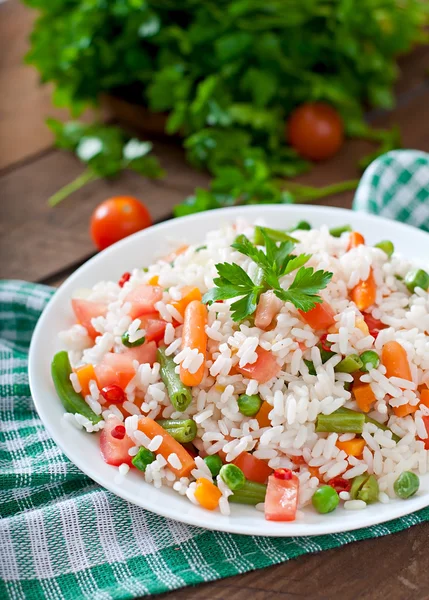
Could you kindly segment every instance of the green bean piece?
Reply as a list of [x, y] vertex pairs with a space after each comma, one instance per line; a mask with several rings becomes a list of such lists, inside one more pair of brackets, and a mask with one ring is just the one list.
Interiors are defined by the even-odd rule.
[[293, 229], [289, 230], [292, 232], [298, 230], [304, 230], [308, 231], [312, 229], [311, 224], [306, 221], [299, 221], [296, 226]]
[[414, 473], [410, 471], [404, 471], [396, 480], [394, 483], [394, 492], [399, 498], [406, 499], [414, 495], [418, 490], [420, 485], [420, 481], [418, 476]]
[[275, 242], [289, 241], [297, 244], [299, 240], [291, 236], [285, 231], [278, 230], [265, 227], [256, 226], [254, 234], [254, 244], [258, 246], [265, 246], [265, 241], [263, 233]]
[[342, 412], [339, 409], [328, 415], [319, 414], [316, 421], [316, 432], [356, 433], [362, 433], [365, 420], [365, 414], [350, 410], [346, 413]]
[[380, 359], [378, 354], [375, 351], [369, 350], [364, 352], [360, 356], [360, 360], [362, 361], [362, 365], [360, 369], [363, 372], [368, 372], [367, 365], [370, 365], [370, 369], [368, 370], [375, 369], [380, 365]]
[[175, 370], [176, 366], [172, 356], [166, 356], [164, 348], [158, 348], [157, 353], [157, 360], [160, 365], [160, 376], [166, 387], [170, 400], [176, 411], [182, 412], [186, 410], [192, 401], [192, 394], [190, 388], [184, 385]]
[[317, 374], [316, 371], [313, 361], [305, 359], [303, 359], [303, 361], [307, 367], [310, 375], [315, 375]]
[[122, 344], [128, 348], [138, 347], [138, 346], [142, 345], [145, 341], [145, 336], [143, 336], [137, 340], [133, 342], [129, 342], [129, 333], [128, 331], [123, 334], [121, 338]]
[[209, 469], [212, 475], [212, 477], [217, 477], [222, 467], [223, 463], [219, 455], [215, 454], [213, 455], [209, 455], [204, 458], [204, 461]]
[[351, 487], [350, 492], [350, 496], [352, 500], [358, 499], [358, 494], [360, 490], [366, 481], [368, 477], [368, 473], [361, 475], [354, 478], [353, 478]]
[[148, 465], [155, 461], [156, 457], [153, 452], [143, 447], [140, 447], [137, 454], [132, 458], [132, 464], [138, 469], [144, 473]]
[[385, 252], [385, 253], [389, 258], [393, 255], [394, 251], [394, 244], [389, 240], [383, 240], [376, 244], [375, 243], [375, 247], [380, 249]]
[[324, 349], [321, 344], [317, 344], [318, 349], [319, 348], [321, 359], [323, 364], [329, 360], [329, 359], [335, 355], [335, 353]]
[[[364, 417], [366, 423], [371, 423], [384, 431], [392, 431], [388, 427], [365, 414]], [[350, 409], [342, 407], [336, 410], [335, 413], [340, 414], [344, 414], [349, 415], [357, 412]], [[392, 438], [396, 443], [400, 441], [400, 437], [392, 432]]]
[[267, 487], [266, 485], [250, 481], [245, 481], [244, 486], [239, 490], [233, 492], [235, 493], [228, 498], [230, 502], [242, 504], [252, 505], [254, 506], [265, 501]]
[[377, 480], [374, 475], [369, 475], [364, 482], [360, 487], [357, 493], [357, 499], [364, 501], [367, 505], [378, 501], [379, 492], [379, 488]]
[[221, 467], [219, 474], [221, 478], [230, 489], [235, 492], [243, 488], [246, 481], [243, 471], [237, 466], [231, 463], [230, 464], [226, 464]]
[[346, 357], [339, 363], [335, 366], [334, 370], [337, 372], [346, 373], [354, 373], [362, 368], [362, 362], [360, 358], [357, 354], [351, 354]]
[[195, 250], [196, 253], [200, 252], [202, 250], [207, 249], [207, 245], [200, 245], [202, 246], [198, 246]]
[[178, 419], [161, 419], [156, 422], [164, 428], [175, 440], [182, 444], [192, 442], [195, 438], [197, 434], [197, 425], [193, 419], [186, 419], [182, 420]]
[[335, 227], [330, 229], [329, 232], [331, 236], [335, 237], [339, 237], [343, 234], [341, 233], [349, 232], [353, 231], [351, 225], [347, 224], [347, 225]]
[[262, 400], [258, 394], [253, 395], [241, 394], [238, 399], [237, 402], [239, 410], [243, 415], [251, 417], [256, 415], [260, 409], [262, 404]]
[[96, 414], [87, 404], [81, 394], [75, 391], [71, 382], [70, 377], [72, 370], [68, 356], [67, 351], [59, 351], [53, 358], [51, 365], [51, 374], [56, 391], [63, 405], [67, 412], [74, 414], [78, 413], [90, 420], [94, 424], [99, 423], [103, 418]]
[[429, 287], [429, 274], [422, 269], [415, 269], [410, 271], [405, 275], [404, 279], [404, 283], [409, 291], [410, 291], [412, 294], [417, 286], [425, 291], [427, 291]]
[[314, 507], [319, 513], [324, 514], [331, 512], [336, 509], [339, 503], [339, 496], [336, 490], [332, 487], [328, 485], [323, 485], [315, 491], [312, 497], [312, 503]]

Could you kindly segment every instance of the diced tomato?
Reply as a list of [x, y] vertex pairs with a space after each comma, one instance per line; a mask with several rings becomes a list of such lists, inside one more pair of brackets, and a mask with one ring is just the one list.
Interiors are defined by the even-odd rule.
[[99, 387], [102, 388], [112, 385], [117, 385], [124, 390], [135, 373], [133, 361], [137, 359], [140, 364], [147, 363], [153, 364], [156, 359], [156, 343], [153, 341], [138, 347], [129, 349], [122, 353], [106, 353], [99, 365], [95, 366], [95, 371]]
[[426, 451], [427, 450], [429, 450], [429, 416], [423, 416], [422, 419], [424, 423], [426, 430], [428, 434], [428, 437], [421, 441], [424, 441]]
[[162, 299], [163, 291], [160, 286], [142, 284], [133, 290], [125, 297], [124, 302], [131, 302], [131, 307], [129, 315], [132, 319], [134, 319], [144, 314], [147, 314], [155, 312], [155, 304]]
[[273, 470], [265, 461], [255, 457], [251, 454], [247, 452], [243, 452], [232, 462], [241, 469], [248, 480], [264, 484], [271, 474]]
[[376, 338], [379, 332], [383, 329], [387, 327], [387, 325], [383, 323], [379, 320], [374, 318], [370, 313], [365, 313], [364, 311], [363, 316], [364, 320], [368, 327], [370, 335], [371, 335], [375, 338]]
[[258, 358], [254, 364], [247, 364], [242, 367], [237, 366], [236, 370], [246, 377], [257, 380], [260, 383], [265, 383], [277, 375], [280, 369], [280, 367], [272, 353], [259, 346], [256, 351]]
[[132, 467], [131, 459], [133, 458], [128, 454], [128, 450], [136, 444], [126, 433], [122, 438], [122, 433], [118, 436], [116, 433], [123, 424], [117, 417], [111, 416], [106, 420], [105, 427], [101, 430], [100, 441], [100, 448], [103, 458], [108, 465], [119, 466], [124, 463]]
[[264, 504], [265, 508], [265, 519], [271, 521], [291, 521], [295, 520], [297, 507], [299, 487], [299, 480], [297, 476], [291, 472], [291, 477], [285, 478], [276, 477], [275, 473], [268, 478], [268, 485]]
[[326, 330], [336, 323], [334, 317], [335, 314], [332, 308], [327, 302], [323, 301], [322, 303], [316, 304], [316, 306], [308, 312], [304, 312], [301, 310], [298, 311], [305, 322], [310, 325], [313, 329], [318, 330]]
[[95, 302], [82, 299], [71, 299], [72, 307], [78, 322], [87, 329], [88, 335], [93, 339], [100, 335], [94, 328], [91, 322], [93, 318], [106, 315], [107, 311], [107, 304]]
[[350, 491], [351, 487], [351, 480], [348, 480], [342, 477], [337, 477], [333, 478], [327, 482], [327, 486], [328, 485], [332, 487], [339, 493], [343, 491], [347, 491], [346, 492]]
[[140, 316], [141, 324], [141, 328], [146, 329], [146, 341], [148, 342], [153, 341], [158, 342], [163, 339], [165, 330], [167, 323], [159, 318], [159, 314], [157, 312], [153, 312], [146, 315]]

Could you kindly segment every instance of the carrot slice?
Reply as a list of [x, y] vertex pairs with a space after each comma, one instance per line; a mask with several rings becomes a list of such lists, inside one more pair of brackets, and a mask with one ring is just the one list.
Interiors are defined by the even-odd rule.
[[411, 405], [408, 403], [397, 407], [393, 407], [394, 414], [398, 417], [405, 417], [409, 415], [414, 413], [418, 409], [418, 405]]
[[376, 295], [376, 284], [373, 275], [372, 269], [370, 269], [370, 273], [368, 279], [364, 281], [360, 281], [351, 291], [350, 296], [352, 300], [360, 311], [363, 311], [367, 309], [375, 303]]
[[369, 383], [361, 383], [357, 384], [355, 383], [352, 389], [354, 396], [359, 408], [364, 412], [368, 413], [376, 399], [376, 398]]
[[76, 374], [82, 389], [82, 394], [85, 396], [90, 395], [89, 384], [91, 380], [95, 381], [98, 384], [94, 368], [92, 364], [88, 364], [83, 366], [76, 369]]
[[194, 494], [197, 501], [201, 506], [209, 510], [213, 510], [217, 508], [220, 499], [222, 495], [220, 491], [212, 482], [205, 478], [199, 478], [196, 482], [196, 486]]
[[260, 428], [271, 426], [271, 422], [268, 416], [271, 411], [273, 410], [273, 408], [268, 402], [264, 401], [261, 406], [261, 407], [255, 417], [258, 422]]
[[365, 440], [361, 438], [355, 438], [348, 441], [337, 441], [336, 445], [340, 450], [344, 450], [345, 453], [350, 456], [357, 457], [361, 456], [365, 445]]
[[142, 432], [152, 440], [155, 436], [162, 436], [162, 442], [156, 453], [162, 455], [168, 462], [168, 457], [173, 453], [175, 453], [179, 459], [182, 465], [182, 467], [178, 469], [168, 464], [169, 468], [179, 477], [186, 477], [195, 467], [195, 463], [192, 457], [181, 444], [174, 439], [168, 432], [152, 419], [143, 416], [138, 419], [138, 430]]
[[365, 240], [363, 236], [358, 232], [354, 231], [350, 233], [348, 247], [347, 246], [347, 251], [360, 245], [364, 245], [365, 244]]
[[411, 373], [406, 350], [396, 341], [390, 341], [385, 344], [382, 349], [382, 357], [381, 359], [382, 363], [386, 368], [386, 377], [396, 377], [410, 381], [412, 381]]
[[165, 262], [170, 263], [174, 261], [177, 257], [185, 252], [189, 247], [189, 245], [185, 244], [184, 244], [180, 246], [175, 250], [171, 252], [167, 255], [163, 257], [162, 258], [161, 260]]
[[420, 403], [429, 408], [429, 389], [425, 388], [427, 389], [422, 389], [420, 393]]
[[321, 481], [323, 480], [323, 476], [320, 473], [319, 468], [311, 466], [308, 466], [308, 470], [311, 476], [311, 477], [315, 477]]
[[181, 288], [182, 298], [177, 301], [171, 302], [172, 306], [176, 308], [181, 315], [183, 316], [186, 308], [191, 301], [197, 300], [202, 301], [202, 296], [201, 292], [198, 287], [189, 286], [185, 286]]
[[151, 277], [148, 282], [149, 285], [158, 286], [159, 280], [159, 276], [157, 275], [155, 275]]
[[196, 372], [192, 373], [187, 369], [180, 367], [180, 378], [183, 384], [192, 387], [200, 384], [204, 376], [206, 358], [207, 342], [207, 335], [205, 331], [205, 327], [207, 320], [207, 310], [205, 305], [200, 300], [192, 300], [185, 309], [182, 336], [182, 349], [190, 348], [191, 349], [196, 349], [204, 356], [204, 360], [202, 364]]

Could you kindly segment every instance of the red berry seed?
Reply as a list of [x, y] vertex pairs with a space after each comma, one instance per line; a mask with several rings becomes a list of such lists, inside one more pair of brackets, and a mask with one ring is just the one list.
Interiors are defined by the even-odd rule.
[[126, 282], [128, 282], [131, 276], [131, 273], [129, 272], [125, 272], [121, 277], [118, 283], [118, 285], [122, 288]]
[[112, 384], [101, 389], [101, 394], [106, 401], [112, 404], [119, 404], [125, 401], [125, 394], [123, 390], [120, 386]]
[[278, 479], [284, 480], [288, 480], [292, 479], [293, 475], [291, 470], [289, 469], [278, 469], [274, 471], [274, 477]]
[[126, 431], [124, 426], [123, 425], [119, 425], [115, 427], [114, 427], [112, 431], [111, 432], [112, 437], [113, 437], [120, 440], [124, 439]]

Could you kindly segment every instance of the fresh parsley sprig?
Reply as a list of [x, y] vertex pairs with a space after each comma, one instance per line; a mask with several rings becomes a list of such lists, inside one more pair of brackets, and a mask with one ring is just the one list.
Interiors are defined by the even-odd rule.
[[[252, 260], [259, 268], [257, 281], [253, 281], [242, 267], [234, 263], [220, 263], [216, 265], [219, 277], [214, 279], [215, 286], [204, 295], [203, 302], [209, 304], [217, 301], [238, 298], [231, 306], [231, 314], [234, 321], [241, 321], [255, 312], [261, 294], [265, 291], [272, 289], [277, 297], [285, 302], [291, 302], [297, 309], [307, 312], [323, 301], [317, 293], [326, 287], [334, 274], [322, 270], [316, 271], [311, 267], [304, 267], [310, 258], [310, 254], [295, 255], [291, 253], [296, 244], [290, 240], [281, 241], [278, 245], [264, 228], [260, 228], [265, 247], [265, 252], [254, 244], [244, 235], [239, 235], [231, 246]], [[287, 289], [282, 288], [279, 279], [297, 270], [294, 279]]]

